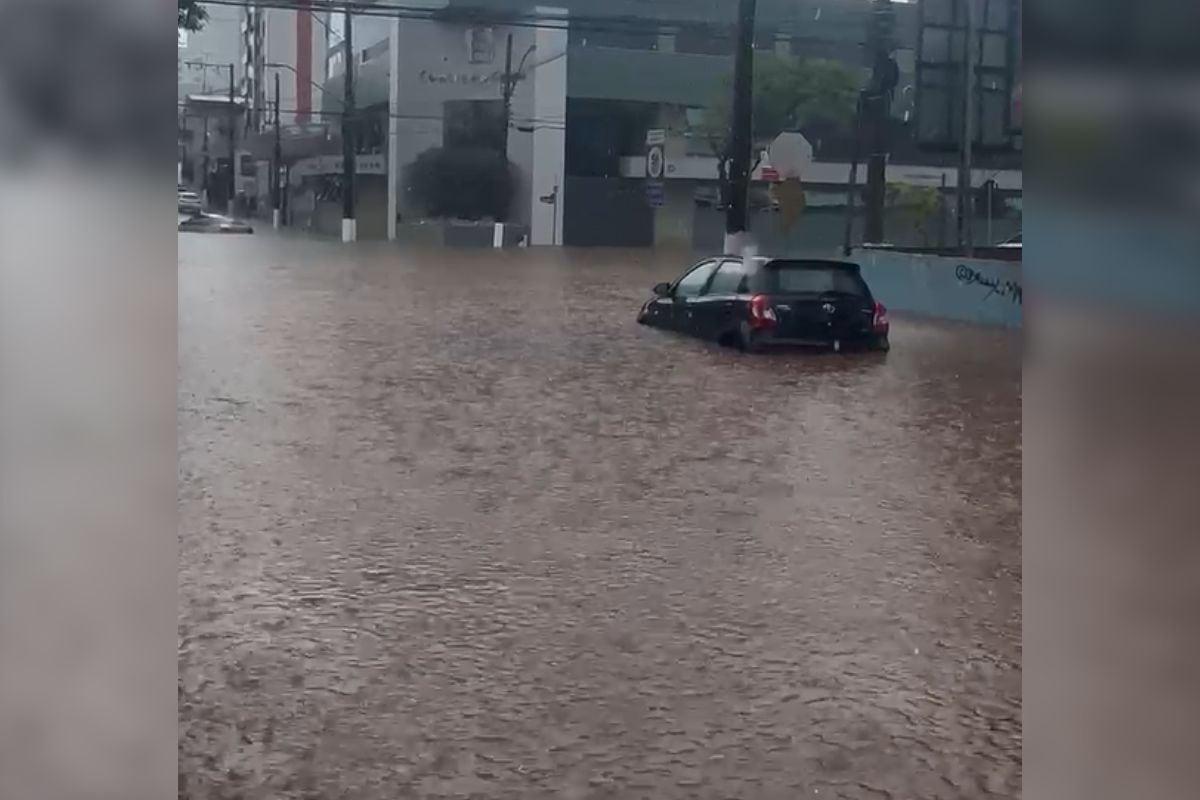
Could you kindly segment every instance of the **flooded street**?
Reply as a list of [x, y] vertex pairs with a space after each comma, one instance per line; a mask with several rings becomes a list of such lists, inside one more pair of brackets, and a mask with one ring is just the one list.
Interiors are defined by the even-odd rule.
[[182, 234], [179, 239], [180, 651], [180, 798], [228, 799], [563, 798], [982, 798], [1019, 796], [1021, 768], [1020, 347], [1014, 332], [893, 317], [890, 354], [745, 356], [634, 324], [635, 313], [655, 282], [675, 277], [688, 262], [642, 251], [412, 251], [290, 238]]

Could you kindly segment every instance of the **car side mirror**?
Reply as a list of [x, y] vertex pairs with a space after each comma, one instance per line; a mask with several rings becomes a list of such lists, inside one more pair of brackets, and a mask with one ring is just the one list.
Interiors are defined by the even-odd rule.
[[671, 292], [671, 288], [669, 283], [659, 283], [654, 286], [652, 290], [655, 295], [659, 297], [665, 297], [669, 296]]

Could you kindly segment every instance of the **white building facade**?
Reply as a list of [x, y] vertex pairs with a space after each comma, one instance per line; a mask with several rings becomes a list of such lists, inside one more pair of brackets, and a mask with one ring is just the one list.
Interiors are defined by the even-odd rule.
[[248, 101], [251, 125], [259, 131], [273, 124], [275, 75], [279, 76], [280, 121], [284, 125], [304, 125], [322, 120], [321, 84], [325, 76], [328, 12], [297, 10], [251, 5], [241, 11], [240, 29], [242, 70], [245, 76], [242, 91]]

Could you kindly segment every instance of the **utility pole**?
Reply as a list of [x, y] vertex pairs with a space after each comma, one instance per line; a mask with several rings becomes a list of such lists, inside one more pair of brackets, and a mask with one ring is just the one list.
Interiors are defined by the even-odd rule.
[[210, 190], [209, 170], [210, 166], [209, 137], [209, 116], [206, 110], [203, 120], [202, 163], [201, 188], [201, 192], [203, 204], [206, 210], [208, 209]]
[[275, 70], [274, 77], [274, 154], [272, 174], [272, 197], [273, 207], [272, 218], [273, 226], [276, 230], [281, 226], [282, 208], [281, 203], [282, 187], [281, 182], [282, 160], [280, 105], [280, 79], [279, 72]]
[[398, 233], [399, 201], [398, 194], [400, 177], [399, 122], [399, 106], [400, 92], [399, 88], [400, 58], [400, 19], [397, 17], [391, 20], [389, 48], [389, 97], [388, 108], [389, 112], [388, 127], [387, 209], [388, 217], [386, 229], [388, 241], [395, 241]]
[[512, 66], [513, 48], [513, 36], [510, 32], [507, 37], [506, 46], [505, 68], [502, 79], [502, 93], [504, 124], [502, 139], [502, 156], [506, 161], [508, 157], [508, 151], [509, 129], [511, 125], [511, 109], [516, 87], [524, 74], [526, 61], [536, 49], [536, 45], [531, 45], [526, 51], [514, 71]]
[[868, 48], [872, 61], [871, 85], [864, 108], [866, 114], [868, 149], [864, 241], [878, 243], [884, 242], [884, 210], [886, 191], [886, 165], [890, 148], [889, 141], [890, 107], [894, 90], [898, 82], [898, 68], [892, 57], [894, 18], [891, 0], [874, 0], [868, 30]]
[[227, 200], [227, 214], [232, 217], [234, 213], [234, 201], [236, 192], [237, 176], [236, 145], [236, 113], [234, 75], [234, 65], [229, 63], [229, 101], [230, 105], [229, 126], [229, 146], [230, 168], [229, 193]]
[[846, 212], [844, 224], [843, 241], [843, 253], [845, 257], [849, 257], [851, 253], [853, 244], [853, 226], [856, 207], [856, 196], [858, 191], [857, 178], [860, 156], [863, 127], [863, 116], [865, 92], [860, 92], [857, 103], [855, 119], [855, 129], [851, 161], [847, 184]]
[[343, 204], [342, 237], [343, 242], [356, 241], [355, 197], [356, 147], [354, 128], [355, 104], [354, 89], [354, 62], [355, 56], [352, 33], [352, 18], [349, 2], [345, 7], [345, 23], [344, 46], [345, 50], [344, 97], [342, 123], [343, 153]]
[[501, 157], [507, 161], [509, 130], [511, 116], [511, 106], [515, 83], [515, 79], [512, 73], [513, 36], [511, 32], [507, 35], [505, 65], [502, 88], [503, 110], [503, 125]]
[[724, 252], [728, 254], [741, 253], [749, 243], [748, 224], [748, 201], [753, 141], [753, 42], [757, 0], [739, 0], [736, 33], [730, 149], [728, 155], [730, 161], [729, 178], [729, 202], [727, 212]]
[[[202, 149], [203, 153], [201, 183], [201, 197], [204, 210], [209, 210], [210, 186], [209, 174], [210, 166], [209, 139], [209, 113], [205, 111], [203, 119], [203, 136]], [[207, 76], [209, 71], [205, 66], [201, 69], [202, 79], [202, 95], [207, 95], [208, 89]]]
[[946, 246], [947, 209], [946, 202], [946, 189], [947, 185], [946, 174], [942, 171], [938, 196], [938, 248], [943, 250]]
[[963, 59], [962, 136], [958, 176], [957, 221], [958, 246], [969, 257], [974, 255], [973, 228], [973, 199], [971, 195], [975, 105], [975, 69], [973, 44], [976, 34], [974, 7], [974, 0], [958, 0], [964, 15]]
[[[516, 81], [512, 71], [513, 43], [513, 33], [507, 33], [505, 63], [502, 84], [502, 128], [500, 150], [501, 162], [507, 166], [508, 158], [509, 128], [511, 123], [511, 112], [512, 100]], [[504, 224], [507, 218], [507, 209], [504, 209], [493, 230], [493, 246], [502, 247], [504, 239]], [[555, 211], [555, 226], [557, 221], [557, 211]]]

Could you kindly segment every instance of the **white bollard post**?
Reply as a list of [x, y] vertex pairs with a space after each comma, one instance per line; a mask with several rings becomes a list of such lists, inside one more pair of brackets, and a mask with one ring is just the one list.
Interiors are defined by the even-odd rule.
[[344, 244], [356, 241], [356, 220], [351, 218], [343, 218], [342, 223], [342, 240]]
[[272, 223], [274, 229], [279, 229], [281, 226], [281, 209], [272, 209]]
[[493, 247], [497, 249], [503, 248], [504, 238], [504, 224], [499, 222], [494, 223], [493, 234]]

